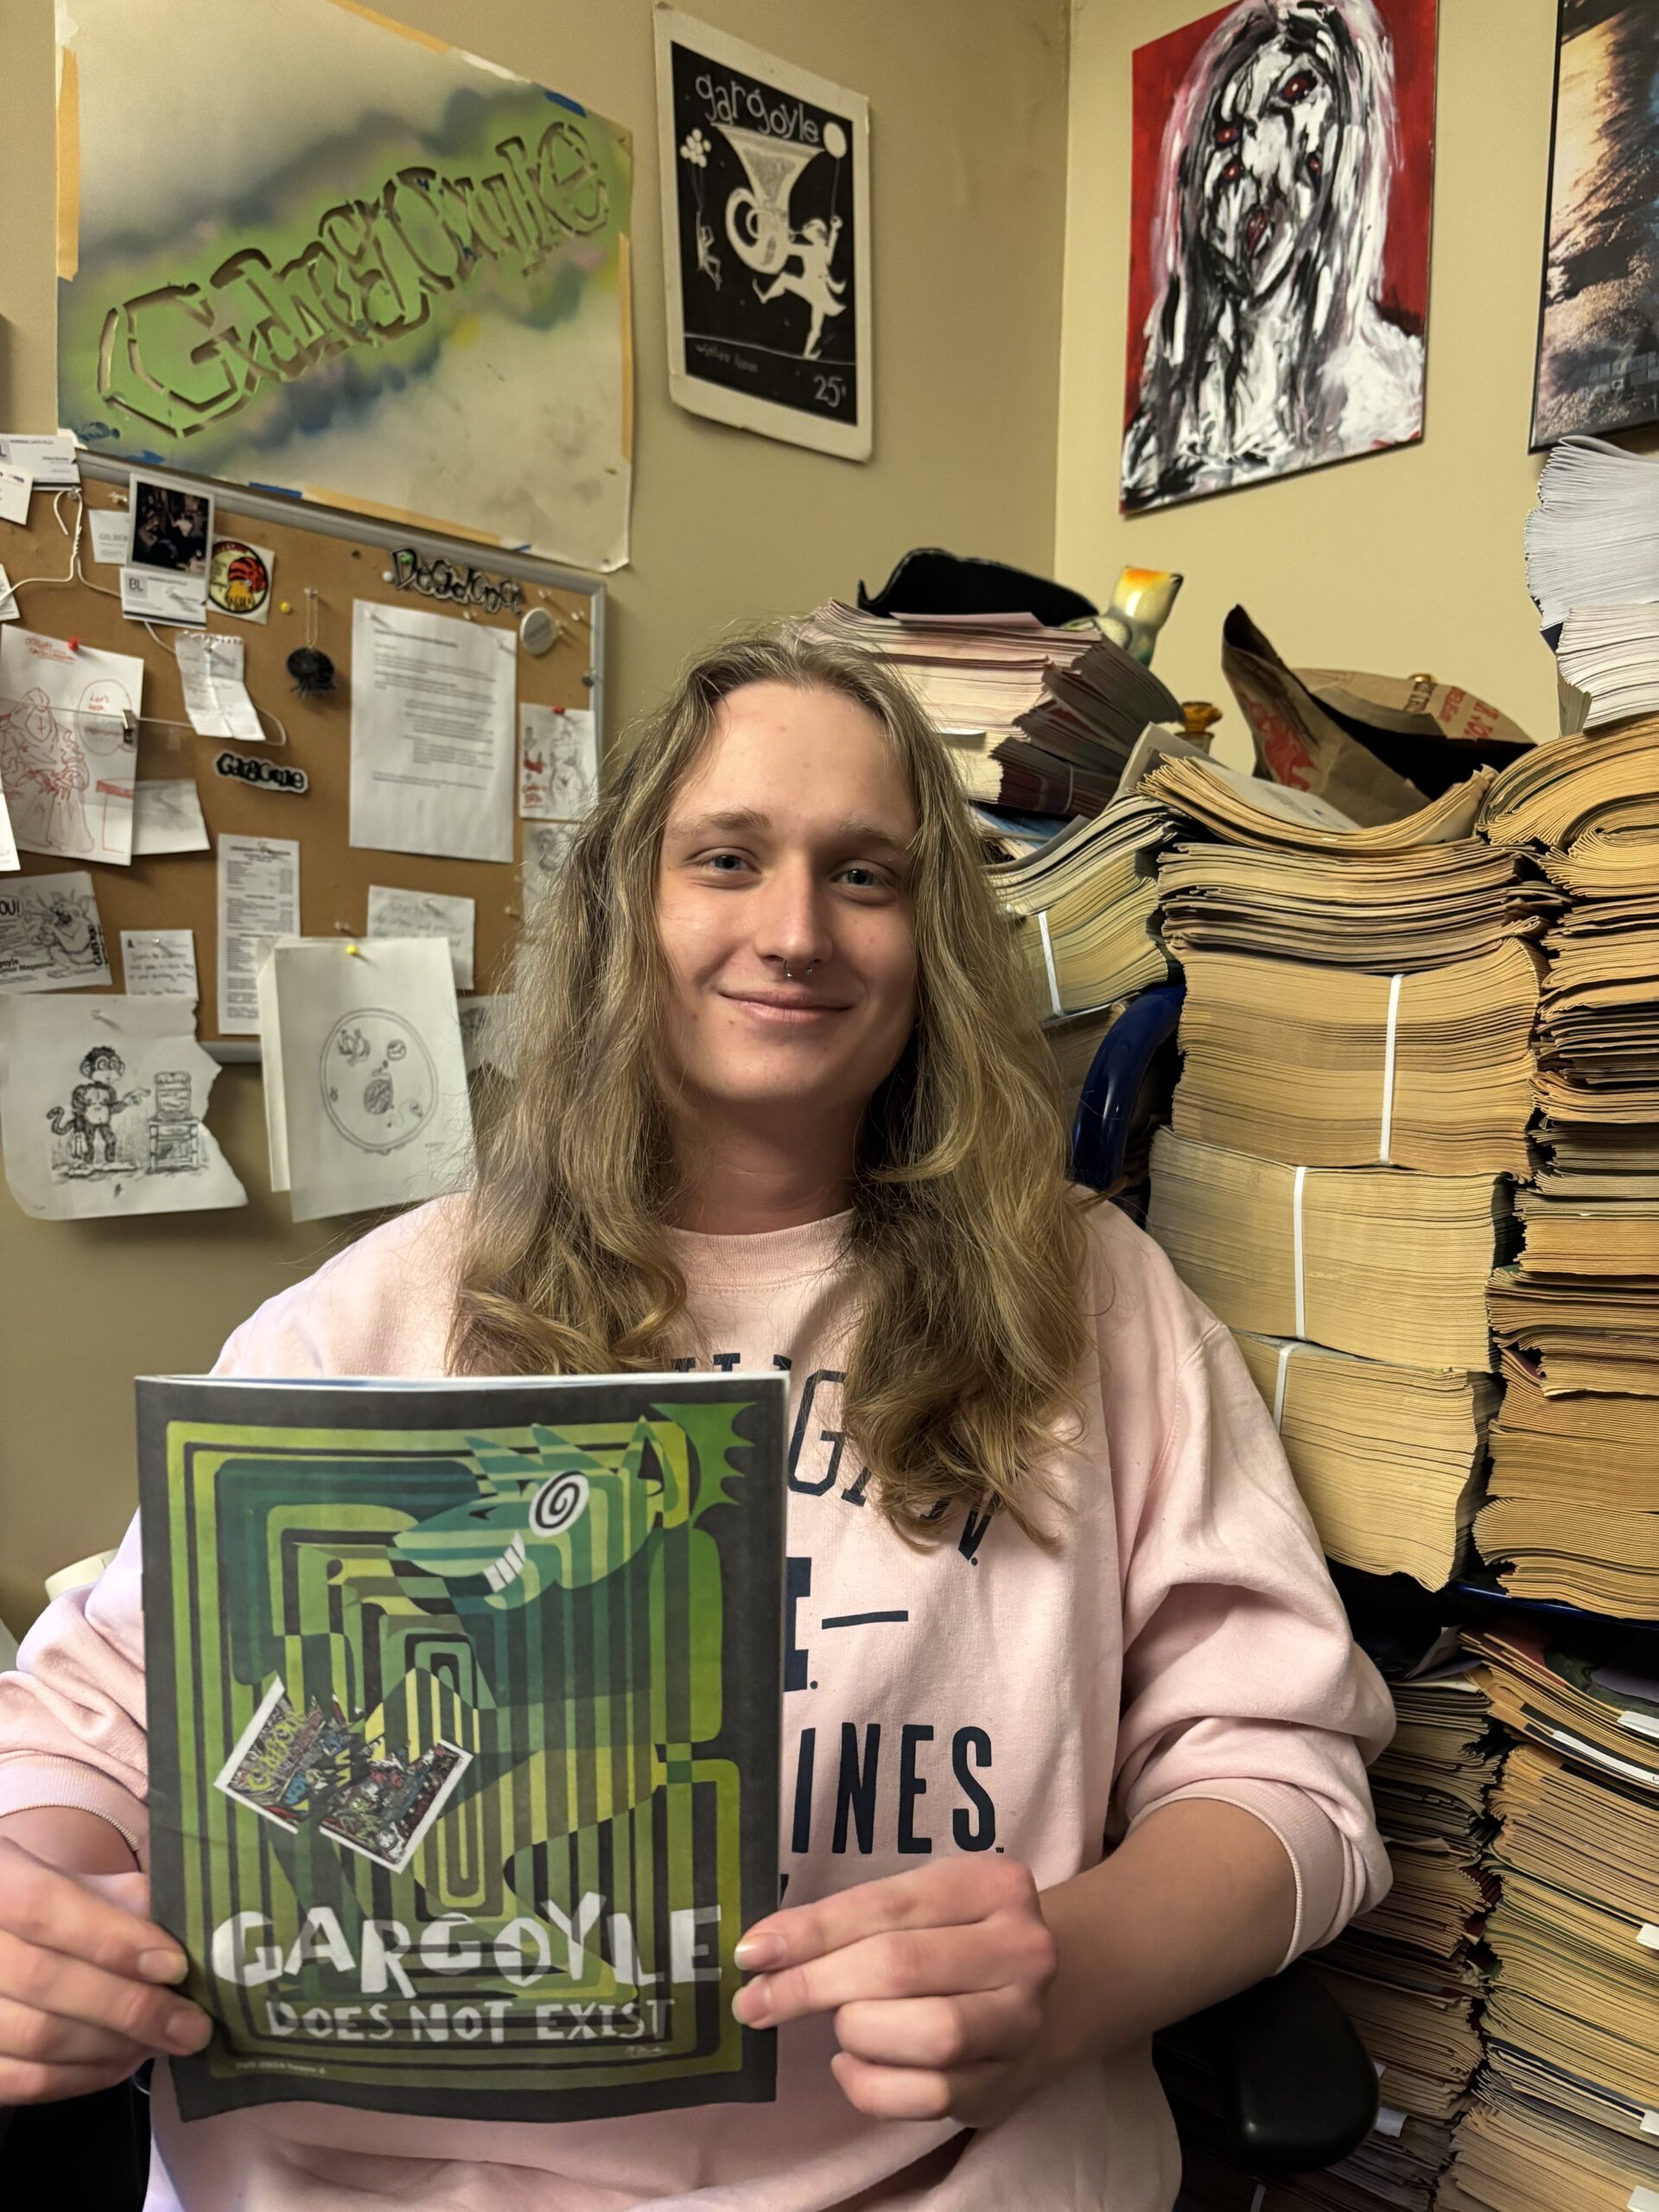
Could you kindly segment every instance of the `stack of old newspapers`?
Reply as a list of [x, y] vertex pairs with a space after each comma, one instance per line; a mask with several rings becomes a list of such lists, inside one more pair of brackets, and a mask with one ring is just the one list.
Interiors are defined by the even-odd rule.
[[1165, 941], [1186, 977], [1173, 1126], [1154, 1141], [1150, 1227], [1192, 1287], [1236, 1333], [1330, 1557], [1371, 1573], [1401, 1573], [1438, 1590], [1466, 1559], [1487, 1426], [1497, 1402], [1486, 1307], [1487, 1282], [1510, 1229], [1511, 1178], [1527, 1173], [1534, 1099], [1532, 1037], [1544, 966], [1537, 940], [1562, 902], [1528, 857], [1475, 834], [1492, 775], [1484, 770], [1402, 819], [1359, 829], [1320, 799], [1186, 756], [1163, 761], [1141, 786], [1183, 825], [1159, 861]]

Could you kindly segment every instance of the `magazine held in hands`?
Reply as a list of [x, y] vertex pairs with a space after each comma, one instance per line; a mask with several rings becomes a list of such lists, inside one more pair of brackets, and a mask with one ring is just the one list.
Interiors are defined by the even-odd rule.
[[170, 2063], [184, 2118], [289, 2099], [488, 2120], [583, 2120], [675, 2106], [772, 2098], [776, 2039], [732, 2018], [740, 1935], [777, 1906], [786, 1377], [737, 1372], [599, 1378], [330, 1382], [144, 1377], [137, 1382], [149, 1732], [152, 1912], [188, 1954], [188, 1993], [216, 2024], [204, 2052]]

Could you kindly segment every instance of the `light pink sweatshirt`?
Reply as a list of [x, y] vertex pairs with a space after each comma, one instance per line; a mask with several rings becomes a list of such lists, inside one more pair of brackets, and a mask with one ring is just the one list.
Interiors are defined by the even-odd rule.
[[[787, 1367], [791, 1376], [783, 1855], [790, 1904], [918, 1866], [931, 1853], [989, 1851], [1025, 1861], [1047, 1888], [1098, 1862], [1105, 1840], [1174, 1797], [1217, 1797], [1249, 1810], [1280, 1838], [1296, 1871], [1294, 1953], [1326, 1941], [1387, 1886], [1362, 1763], [1388, 1740], [1393, 1712], [1378, 1677], [1354, 1647], [1270, 1422], [1229, 1336], [1186, 1292], [1155, 1246], [1109, 1208], [1090, 1217], [1093, 1347], [1081, 1380], [1086, 1428], [1048, 1467], [1062, 1505], [1058, 1548], [1042, 1550], [1003, 1520], [971, 1517], [936, 1549], [912, 1550], [866, 1499], [864, 1471], [838, 1427], [840, 1364], [852, 1299], [837, 1250], [846, 1217], [750, 1236], [679, 1236], [702, 1364]], [[822, 2019], [781, 2031], [777, 2103], [544, 2126], [410, 2119], [296, 2101], [181, 2124], [163, 2063], [154, 2075], [156, 2158], [148, 2212], [315, 2212], [384, 2203], [454, 2212], [819, 2212], [867, 2201], [935, 2212], [1167, 2212], [1179, 2168], [1172, 2126], [1144, 2046], [1056, 2077], [994, 2131], [866, 2120], [845, 2103], [829, 2069], [832, 2027]], [[0, 1809], [77, 1805], [106, 1816], [143, 1855], [147, 1764], [137, 1523], [97, 1589], [57, 1600], [24, 1643], [20, 1672], [0, 1675]], [[446, 1200], [388, 1224], [263, 1307], [229, 1339], [217, 1372], [269, 1376], [442, 1373], [463, 1200]]]

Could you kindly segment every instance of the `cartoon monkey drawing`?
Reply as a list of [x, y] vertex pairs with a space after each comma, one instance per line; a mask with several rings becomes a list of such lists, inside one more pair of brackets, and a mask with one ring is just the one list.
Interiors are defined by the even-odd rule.
[[59, 1105], [49, 1108], [47, 1118], [54, 1135], [68, 1135], [72, 1158], [79, 1166], [92, 1167], [115, 1165], [114, 1116], [146, 1098], [149, 1091], [142, 1087], [121, 1096], [115, 1087], [124, 1073], [124, 1063], [111, 1047], [100, 1046], [90, 1050], [79, 1065], [83, 1081], [73, 1089], [67, 1110]]

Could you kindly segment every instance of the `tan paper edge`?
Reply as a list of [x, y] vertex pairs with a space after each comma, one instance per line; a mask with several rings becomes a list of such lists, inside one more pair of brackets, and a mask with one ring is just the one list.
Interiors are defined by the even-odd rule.
[[360, 0], [332, 0], [332, 3], [370, 22], [378, 28], [398, 35], [435, 53], [446, 55], [454, 50], [449, 41], [415, 29], [404, 23], [360, 3]]
[[60, 47], [56, 125], [56, 265], [59, 280], [71, 280], [77, 275], [79, 208], [80, 138], [79, 119], [78, 57], [72, 48]]
[[633, 326], [632, 310], [631, 236], [622, 232], [618, 238], [623, 387], [622, 402], [622, 448], [625, 463], [632, 467], [634, 419]]

